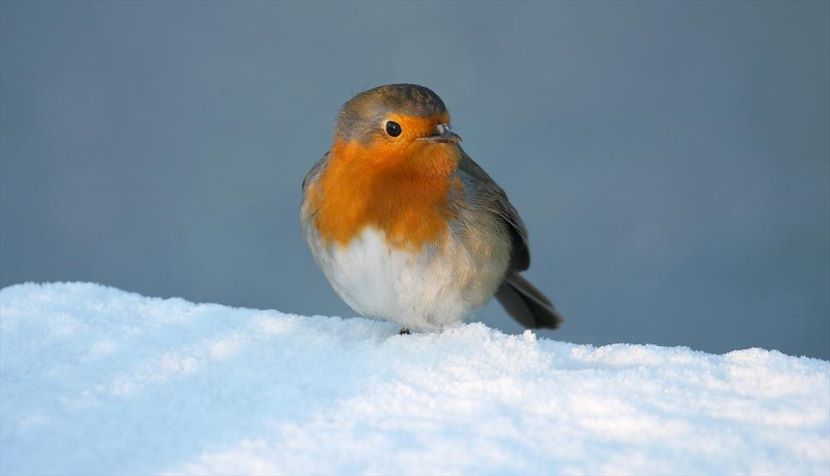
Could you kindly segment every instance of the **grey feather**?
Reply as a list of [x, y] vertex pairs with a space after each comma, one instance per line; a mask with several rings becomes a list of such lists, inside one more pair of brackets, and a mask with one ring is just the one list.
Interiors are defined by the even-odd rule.
[[458, 174], [465, 186], [472, 188], [465, 198], [475, 200], [476, 204], [501, 219], [511, 238], [511, 261], [504, 279], [495, 295], [498, 301], [513, 318], [526, 327], [531, 328], [558, 328], [564, 320], [546, 296], [518, 273], [527, 269], [530, 264], [527, 229], [517, 211], [510, 202], [506, 194], [484, 170], [462, 151], [462, 158], [459, 163]]
[[545, 328], [556, 329], [565, 321], [547, 297], [520, 275], [514, 273], [507, 275], [495, 294], [496, 298], [509, 314], [521, 324], [529, 328]]
[[312, 167], [309, 171], [305, 176], [302, 183], [302, 190], [304, 194], [309, 183], [316, 181], [319, 175], [327, 164], [329, 157], [329, 152], [326, 152]]
[[510, 202], [505, 193], [489, 175], [462, 150], [462, 156], [458, 166], [458, 173], [464, 184], [472, 186], [479, 205], [484, 207], [491, 213], [497, 216], [504, 222], [510, 235], [512, 243], [510, 271], [523, 271], [529, 268], [530, 260], [527, 238], [527, 230], [524, 223], [516, 210]]

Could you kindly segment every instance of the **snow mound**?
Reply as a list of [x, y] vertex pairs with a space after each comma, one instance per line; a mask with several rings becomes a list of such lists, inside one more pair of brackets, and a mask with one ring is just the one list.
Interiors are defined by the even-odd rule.
[[499, 474], [827, 474], [830, 470], [830, 362], [787, 356], [775, 351], [748, 349], [719, 356], [678, 348], [637, 345], [583, 346], [542, 339], [529, 332], [511, 337], [476, 323], [437, 334], [400, 336], [392, 324], [357, 318], [312, 317], [147, 297], [93, 284], [26, 284], [0, 289], [0, 472], [4, 474], [339, 474], [350, 473], [419, 474], [452, 473]]

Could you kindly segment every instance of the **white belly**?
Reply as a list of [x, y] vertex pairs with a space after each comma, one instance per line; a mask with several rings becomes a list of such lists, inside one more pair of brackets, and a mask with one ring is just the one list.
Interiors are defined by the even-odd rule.
[[450, 235], [440, 250], [437, 246], [426, 247], [417, 253], [389, 248], [382, 232], [373, 228], [367, 228], [346, 246], [328, 244], [323, 246], [314, 232], [308, 235], [313, 254], [338, 295], [356, 311], [367, 317], [390, 320], [408, 329], [423, 331], [439, 330], [458, 322], [489, 300], [501, 282], [508, 264], [509, 249], [490, 249], [485, 253], [472, 251]]

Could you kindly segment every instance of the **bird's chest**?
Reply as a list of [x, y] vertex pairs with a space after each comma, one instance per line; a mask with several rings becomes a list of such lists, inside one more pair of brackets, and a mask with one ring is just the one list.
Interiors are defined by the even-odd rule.
[[387, 242], [394, 246], [416, 250], [440, 240], [448, 231], [448, 224], [456, 215], [456, 206], [452, 199], [463, 188], [460, 180], [454, 173], [459, 158], [456, 149], [440, 148], [426, 149], [420, 153], [401, 156], [383, 156], [362, 150], [353, 151], [356, 145], [334, 147], [328, 165], [317, 181], [309, 187], [306, 206], [314, 212], [314, 223], [321, 237], [328, 241], [346, 245], [367, 227], [382, 231]]
[[455, 217], [454, 207], [450, 200], [453, 181], [447, 178], [414, 181], [362, 177], [351, 180], [338, 180], [342, 184], [349, 184], [328, 188], [315, 217], [315, 224], [322, 237], [330, 241], [345, 244], [352, 242], [368, 226], [382, 232], [389, 245], [416, 250], [442, 240], [448, 231], [448, 222]]

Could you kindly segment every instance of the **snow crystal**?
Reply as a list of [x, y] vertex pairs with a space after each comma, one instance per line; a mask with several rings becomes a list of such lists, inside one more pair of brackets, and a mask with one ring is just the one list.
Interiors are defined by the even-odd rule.
[[511, 337], [480, 324], [468, 324], [437, 334], [398, 335], [395, 325], [358, 318], [307, 317], [267, 311], [148, 298], [95, 284], [14, 285], [0, 291], [0, 474], [332, 474], [355, 473], [412, 474], [457, 473], [494, 474], [830, 474], [830, 363], [756, 348], [717, 356], [687, 349], [625, 344], [596, 347], [540, 339], [530, 332]]

